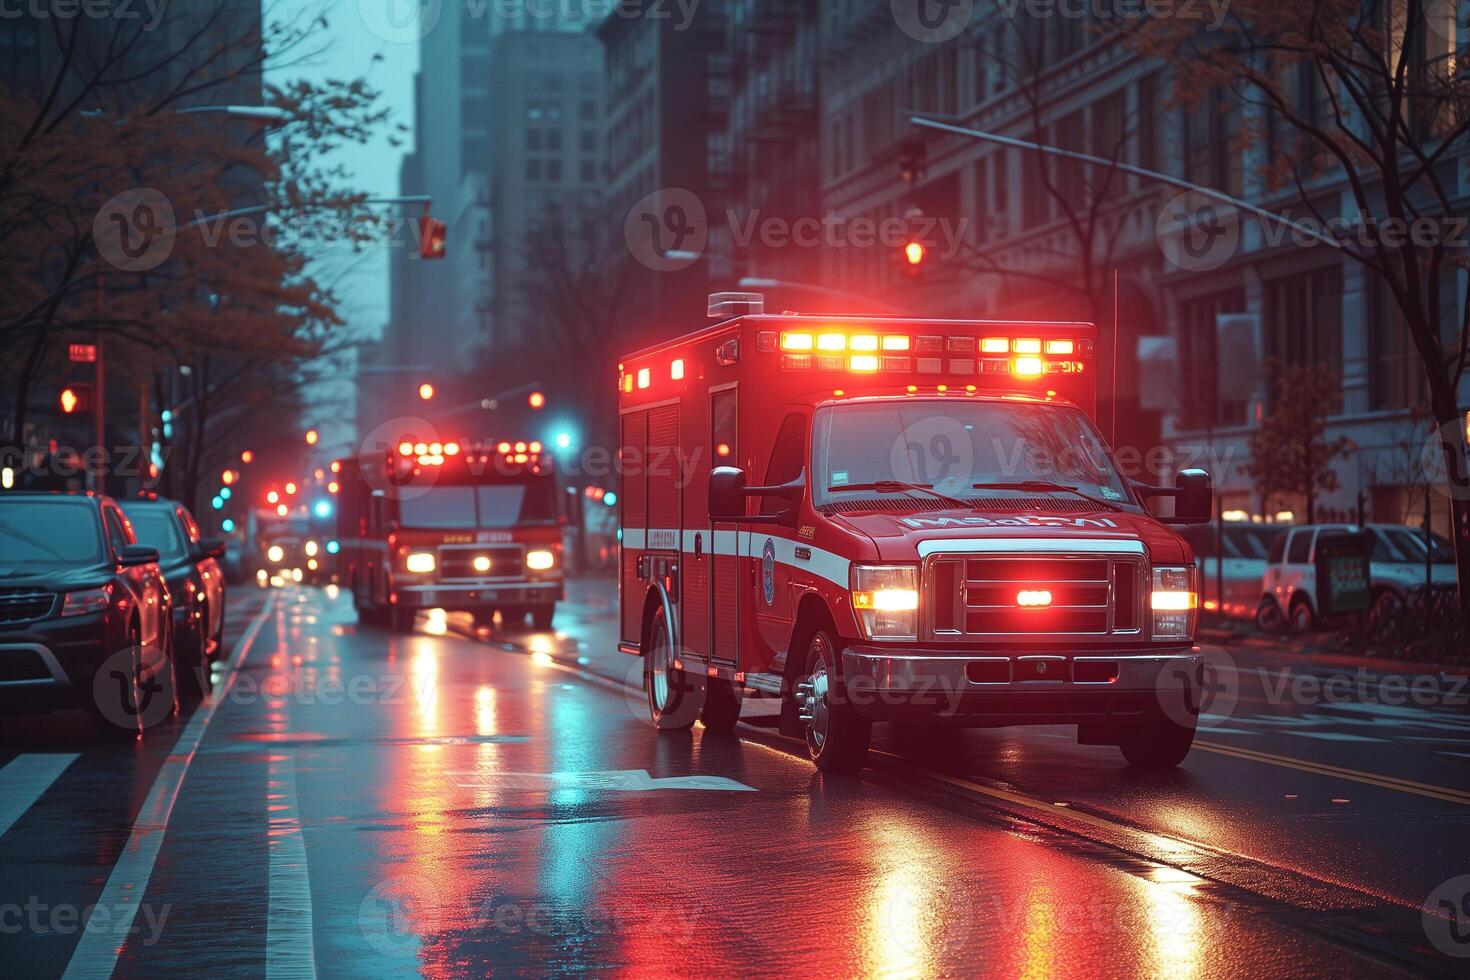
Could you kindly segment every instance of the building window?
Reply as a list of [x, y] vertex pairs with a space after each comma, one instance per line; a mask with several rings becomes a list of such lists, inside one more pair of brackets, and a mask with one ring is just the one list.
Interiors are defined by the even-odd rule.
[[525, 144], [528, 150], [537, 151], [541, 150], [543, 146], [542, 130], [535, 128], [527, 128]]
[[596, 161], [589, 159], [584, 159], [580, 161], [580, 180], [584, 183], [592, 183], [596, 181]]
[[598, 103], [594, 100], [584, 100], [579, 101], [579, 119], [583, 122], [595, 122], [598, 116]]
[[1245, 420], [1245, 405], [1241, 403], [1219, 404], [1219, 315], [1245, 311], [1244, 290], [1233, 289], [1181, 302], [1179, 309], [1179, 362], [1181, 370], [1180, 403], [1183, 429], [1202, 429], [1220, 425], [1242, 424]]
[[1138, 165], [1143, 168], [1158, 171], [1159, 159], [1158, 94], [1158, 74], [1151, 74], [1139, 79], [1137, 87], [1137, 101]]
[[542, 172], [541, 161], [537, 158], [526, 158], [526, 180], [535, 182], [541, 179]]
[[[1265, 296], [1265, 355], [1282, 366], [1320, 364], [1342, 377], [1342, 271], [1339, 264], [1302, 274], [1266, 282]], [[1339, 397], [1329, 411], [1335, 413], [1341, 410], [1340, 391]]]
[[1242, 194], [1243, 180], [1241, 153], [1235, 145], [1240, 125], [1239, 107], [1224, 88], [1215, 88], [1194, 104], [1182, 106], [1184, 145], [1184, 176], [1188, 181], [1222, 189], [1236, 195]]
[[[1050, 173], [1044, 175], [1041, 168], [1049, 166], [1044, 154], [1033, 150], [1024, 150], [1025, 156], [1022, 163], [1022, 223], [1028, 230], [1050, 222], [1052, 203], [1045, 176], [1055, 176]], [[1049, 143], [1048, 136], [1031, 133], [1024, 138], [1028, 143]]]
[[1427, 381], [1424, 367], [1396, 305], [1391, 291], [1379, 276], [1373, 274], [1369, 287], [1371, 328], [1370, 333], [1370, 396], [1372, 409], [1395, 409], [1428, 403]]
[[563, 143], [562, 134], [562, 130], [558, 129], [552, 129], [547, 132], [547, 150], [555, 152], [561, 152]]
[[562, 161], [558, 158], [551, 158], [546, 163], [546, 181], [553, 183], [559, 183], [562, 179]]
[[579, 148], [582, 153], [592, 153], [596, 152], [597, 131], [589, 129], [583, 129], [579, 131]]

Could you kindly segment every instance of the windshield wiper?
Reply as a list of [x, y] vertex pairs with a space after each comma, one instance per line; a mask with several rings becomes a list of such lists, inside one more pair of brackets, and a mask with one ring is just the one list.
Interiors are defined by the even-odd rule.
[[1123, 509], [1118, 503], [1095, 497], [1076, 487], [1048, 481], [1033, 480], [1013, 483], [980, 483], [972, 484], [972, 489], [1002, 490], [1070, 493], [1113, 511], [1122, 511]]
[[962, 509], [968, 509], [972, 504], [933, 489], [933, 484], [922, 484], [893, 480], [886, 480], [868, 483], [840, 485], [828, 487], [828, 492], [859, 491], [871, 491], [883, 493], [904, 491], [924, 493]]

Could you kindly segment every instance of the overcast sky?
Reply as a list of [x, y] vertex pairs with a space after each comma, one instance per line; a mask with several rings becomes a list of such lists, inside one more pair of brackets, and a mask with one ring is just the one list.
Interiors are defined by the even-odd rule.
[[[326, 0], [328, 24], [322, 53], [307, 64], [293, 65], [268, 75], [268, 82], [278, 84], [295, 77], [321, 82], [364, 77], [383, 94], [383, 103], [393, 110], [393, 121], [413, 126], [412, 81], [418, 62], [418, 45], [409, 41], [389, 41], [371, 30], [363, 15], [365, 5], [401, 2], [405, 0]], [[375, 337], [388, 319], [388, 249], [375, 249], [358, 256], [346, 249], [324, 256], [314, 270], [321, 281], [329, 283], [343, 276], [336, 290], [343, 300], [342, 314], [352, 329]], [[376, 196], [397, 195], [400, 163], [407, 147], [390, 147], [385, 135], [371, 143], [342, 152], [340, 161], [353, 176], [355, 186]], [[302, 0], [266, 0], [267, 18], [273, 8], [292, 11]]]

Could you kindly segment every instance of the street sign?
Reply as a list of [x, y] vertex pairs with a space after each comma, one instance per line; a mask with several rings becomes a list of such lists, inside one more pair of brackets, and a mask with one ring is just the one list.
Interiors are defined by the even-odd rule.
[[95, 363], [97, 359], [97, 346], [93, 344], [86, 344], [74, 343], [69, 345], [69, 360], [74, 363]]
[[1367, 534], [1360, 532], [1334, 532], [1324, 531], [1319, 533], [1315, 551], [1316, 577], [1318, 585], [1318, 598], [1321, 615], [1328, 616], [1367, 611], [1371, 596], [1370, 550], [1371, 542]]

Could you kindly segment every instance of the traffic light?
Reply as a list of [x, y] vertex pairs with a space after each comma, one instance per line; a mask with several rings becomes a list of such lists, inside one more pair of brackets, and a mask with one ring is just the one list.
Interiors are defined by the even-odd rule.
[[433, 385], [428, 383], [424, 383], [419, 386], [418, 392], [420, 399], [426, 401], [431, 400], [435, 394], [435, 389]]
[[543, 393], [539, 391], [535, 391], [530, 394], [528, 398], [528, 404], [533, 410], [538, 410], [544, 407], [546, 399]]
[[903, 247], [900, 265], [904, 274], [911, 278], [918, 278], [922, 273], [927, 254], [927, 248], [923, 243], [915, 239], [911, 239]]
[[900, 176], [904, 182], [911, 185], [924, 178], [927, 170], [927, 144], [922, 140], [907, 140], [900, 145], [898, 157]]
[[420, 259], [441, 259], [445, 257], [447, 244], [447, 225], [443, 222], [433, 218], [428, 215], [422, 215], [419, 220], [420, 244]]
[[305, 441], [309, 446], [313, 446], [317, 444], [319, 437], [317, 430], [313, 429], [309, 429], [305, 435]]
[[61, 411], [68, 415], [91, 412], [93, 408], [93, 391], [91, 383], [73, 383], [62, 389], [59, 395], [58, 401]]

